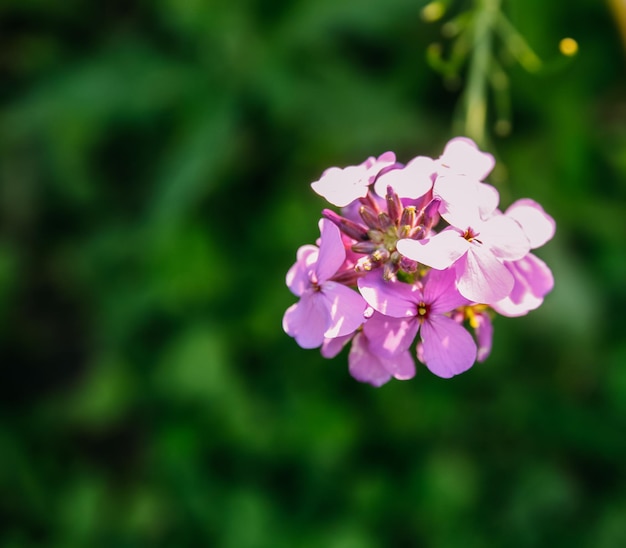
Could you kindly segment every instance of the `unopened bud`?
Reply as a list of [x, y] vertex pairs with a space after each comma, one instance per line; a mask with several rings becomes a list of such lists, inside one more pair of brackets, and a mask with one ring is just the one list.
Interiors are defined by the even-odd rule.
[[399, 266], [402, 271], [409, 273], [415, 273], [418, 269], [418, 262], [403, 256], [400, 261]]
[[424, 239], [427, 235], [428, 233], [422, 225], [418, 225], [411, 230], [410, 238], [414, 239], [415, 240], [419, 240]]
[[439, 218], [438, 210], [441, 202], [439, 198], [435, 198], [427, 204], [423, 211], [423, 217], [422, 222], [427, 228], [431, 228], [433, 226], [438, 222]]
[[384, 230], [392, 226], [392, 222], [389, 215], [385, 212], [381, 212], [378, 214], [378, 218], [379, 226]]
[[331, 279], [332, 281], [348, 286], [352, 286], [356, 285], [359, 275], [354, 269], [350, 270], [346, 270], [338, 274], [334, 275]]
[[407, 225], [412, 228], [415, 224], [417, 216], [416, 210], [414, 206], [409, 206], [404, 208], [401, 215], [400, 224], [403, 225]]
[[379, 244], [375, 242], [371, 241], [361, 241], [352, 245], [351, 248], [355, 253], [367, 254], [371, 254], [378, 248]]
[[324, 209], [322, 212], [322, 216], [332, 222], [345, 234], [351, 238], [361, 241], [367, 241], [369, 238], [366, 228], [350, 220], [340, 216], [335, 212], [329, 209]]
[[387, 186], [387, 192], [386, 196], [387, 208], [389, 216], [393, 224], [397, 226], [400, 221], [403, 207], [399, 197], [393, 190], [392, 186]]
[[379, 224], [377, 214], [371, 209], [367, 206], [361, 206], [359, 209], [359, 213], [361, 217], [367, 226], [372, 229], [379, 229]]

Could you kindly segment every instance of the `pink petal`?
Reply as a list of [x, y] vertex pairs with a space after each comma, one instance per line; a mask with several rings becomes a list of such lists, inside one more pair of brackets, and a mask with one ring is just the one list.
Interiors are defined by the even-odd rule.
[[376, 312], [365, 324], [363, 330], [369, 341], [370, 349], [380, 357], [391, 358], [409, 349], [414, 340], [419, 328], [419, 322], [414, 318], [405, 319], [403, 318], [393, 318]]
[[399, 380], [407, 380], [413, 378], [416, 372], [415, 363], [409, 351], [407, 350], [393, 357], [387, 358], [379, 358], [380, 362], [387, 371], [392, 374], [393, 377]]
[[369, 183], [367, 175], [367, 168], [362, 164], [358, 166], [349, 166], [345, 168], [332, 167], [323, 172], [321, 179], [310, 184], [313, 190], [332, 204], [339, 207], [344, 207], [360, 197], [364, 197], [367, 193]]
[[480, 151], [477, 146], [471, 139], [463, 137], [458, 137], [451, 140], [447, 143], [441, 156], [437, 162], [441, 165], [440, 170], [454, 172], [452, 173], [462, 174], [482, 180], [487, 177], [495, 165], [495, 159], [491, 154]]
[[337, 226], [327, 219], [321, 219], [319, 223], [321, 237], [319, 254], [315, 268], [318, 283], [323, 283], [335, 274], [339, 269], [345, 260], [346, 254], [340, 232]]
[[478, 344], [477, 357], [477, 362], [482, 362], [486, 360], [490, 354], [492, 349], [493, 331], [493, 325], [490, 316], [486, 313], [479, 313], [474, 316], [478, 326], [475, 328], [475, 332]]
[[491, 304], [500, 300], [509, 295], [513, 288], [514, 282], [513, 276], [505, 266], [484, 245], [474, 244], [464, 258], [456, 264], [458, 281], [457, 287], [461, 295], [477, 303]]
[[402, 255], [438, 270], [442, 270], [447, 268], [456, 262], [459, 258], [465, 254], [470, 247], [470, 243], [463, 237], [463, 233], [457, 229], [449, 227], [428, 239], [422, 240], [403, 239], [398, 241], [396, 245], [397, 249]]
[[384, 197], [387, 192], [387, 186], [390, 185], [400, 198], [407, 198], [416, 199], [426, 194], [432, 187], [432, 181], [431, 176], [435, 171], [435, 165], [433, 160], [428, 157], [421, 156], [415, 158], [402, 168], [389, 170], [378, 177], [374, 185], [375, 192], [380, 196]]
[[497, 215], [484, 222], [477, 237], [484, 244], [489, 247], [495, 256], [503, 260], [514, 261], [523, 258], [530, 250], [530, 244], [524, 232], [516, 221], [504, 215]]
[[330, 313], [330, 322], [324, 334], [325, 338], [335, 338], [353, 333], [364, 321], [364, 312], [367, 305], [363, 298], [358, 292], [338, 283], [329, 281], [324, 283], [322, 287], [322, 291], [318, 293], [321, 297]]
[[317, 246], [309, 245], [299, 247], [297, 254], [297, 261], [289, 270], [286, 276], [286, 283], [292, 293], [299, 297], [307, 289], [311, 287], [310, 275], [317, 260], [319, 250]]
[[456, 288], [456, 272], [454, 268], [443, 270], [431, 270], [424, 280], [424, 287], [423, 291], [424, 297], [424, 302], [430, 304], [430, 312], [438, 314], [449, 312], [460, 306], [470, 304], [470, 301], [461, 295]]
[[421, 331], [423, 358], [426, 365], [431, 372], [443, 378], [449, 378], [465, 371], [472, 366], [476, 358], [476, 346], [470, 334], [460, 325], [453, 320], [443, 315], [432, 315], [422, 326]]
[[358, 287], [361, 294], [368, 304], [383, 315], [399, 318], [415, 316], [416, 312], [416, 304], [419, 300], [421, 296], [421, 291], [417, 286], [397, 281], [385, 281], [380, 274], [380, 271], [373, 271], [358, 280]]
[[353, 335], [351, 334], [345, 336], [334, 338], [325, 338], [321, 348], [321, 354], [323, 357], [328, 359], [336, 357], [347, 343], [352, 339]]
[[550, 270], [544, 262], [530, 252], [525, 258], [514, 263], [505, 263], [514, 277], [515, 283], [514, 288], [509, 296], [491, 305], [497, 312], [505, 316], [512, 317], [521, 316], [539, 307], [543, 302], [543, 297], [554, 287], [554, 279]]
[[467, 177], [458, 176], [443, 176], [436, 179], [433, 189], [433, 196], [441, 200], [439, 211], [442, 217], [452, 225], [463, 230], [469, 227], [475, 227], [484, 219], [488, 218], [496, 209], [499, 201], [499, 192], [492, 186]]
[[350, 373], [356, 380], [368, 383], [378, 387], [384, 384], [390, 380], [391, 375], [376, 356], [370, 352], [367, 339], [361, 332], [354, 337], [348, 359]]
[[285, 313], [283, 319], [283, 328], [287, 334], [295, 338], [297, 343], [303, 348], [315, 348], [320, 346], [323, 342], [325, 333], [331, 320], [329, 311], [324, 300], [319, 292], [306, 291], [302, 296], [299, 302], [289, 307]]
[[527, 237], [530, 243], [531, 248], [534, 249], [543, 245], [553, 237], [556, 229], [556, 224], [553, 218], [545, 212], [541, 205], [534, 201], [526, 198], [516, 201], [506, 210], [505, 215], [513, 219], [519, 223]]

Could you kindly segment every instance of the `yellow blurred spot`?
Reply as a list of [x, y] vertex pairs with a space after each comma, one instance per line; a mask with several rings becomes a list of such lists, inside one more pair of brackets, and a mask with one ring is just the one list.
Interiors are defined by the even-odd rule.
[[427, 22], [434, 22], [440, 19], [444, 15], [445, 11], [445, 7], [443, 3], [435, 1], [436, 2], [431, 2], [422, 8], [421, 13], [421, 18]]
[[562, 54], [566, 56], [574, 56], [578, 51], [578, 45], [577, 41], [571, 38], [563, 38], [559, 44], [559, 49]]

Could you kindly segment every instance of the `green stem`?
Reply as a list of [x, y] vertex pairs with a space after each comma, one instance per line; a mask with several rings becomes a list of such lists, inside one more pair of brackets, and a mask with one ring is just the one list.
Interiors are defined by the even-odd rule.
[[479, 146], [485, 145], [485, 132], [487, 116], [487, 86], [489, 75], [489, 66], [494, 29], [500, 9], [500, 0], [476, 0], [476, 16], [474, 25], [473, 44], [465, 96], [465, 135], [473, 139]]

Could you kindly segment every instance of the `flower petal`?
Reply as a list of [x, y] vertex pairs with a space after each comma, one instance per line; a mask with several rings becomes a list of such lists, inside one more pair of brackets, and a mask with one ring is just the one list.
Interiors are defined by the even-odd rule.
[[318, 293], [325, 302], [326, 306], [330, 313], [330, 321], [324, 334], [324, 338], [333, 338], [351, 334], [365, 321], [364, 316], [364, 312], [367, 306], [365, 301], [361, 295], [356, 291], [338, 283], [329, 281], [323, 284], [321, 292]]
[[500, 300], [509, 295], [514, 286], [514, 279], [509, 270], [494, 256], [492, 252], [483, 245], [477, 244], [471, 246], [469, 251], [456, 265], [458, 281], [457, 287], [461, 295], [477, 303], [491, 304]]
[[391, 375], [376, 356], [370, 352], [367, 339], [361, 331], [354, 337], [348, 359], [349, 367], [349, 371], [353, 378], [359, 381], [368, 383], [378, 387], [384, 384], [390, 380]]
[[424, 302], [429, 304], [431, 313], [436, 313], [440, 314], [449, 312], [460, 306], [470, 304], [470, 301], [461, 295], [456, 288], [456, 272], [454, 268], [450, 268], [445, 270], [430, 270], [424, 280], [424, 287], [423, 291], [424, 297]]
[[504, 215], [496, 215], [482, 224], [478, 238], [489, 247], [495, 256], [503, 260], [514, 261], [523, 258], [530, 250], [530, 244], [524, 232], [516, 221]]
[[472, 366], [476, 358], [476, 346], [470, 334], [460, 325], [450, 318], [442, 315], [433, 315], [421, 326], [421, 332], [423, 359], [429, 370], [440, 377], [449, 378], [465, 371]]
[[453, 226], [463, 230], [469, 227], [475, 227], [480, 224], [481, 220], [489, 217], [497, 207], [499, 200], [499, 192], [492, 186], [467, 177], [457, 176], [438, 177], [433, 188], [433, 196], [441, 200], [439, 211], [440, 215]]
[[419, 328], [419, 322], [414, 318], [393, 318], [379, 313], [375, 313], [365, 324], [363, 329], [369, 341], [370, 349], [380, 357], [391, 358], [409, 349], [414, 340]]
[[334, 205], [342, 208], [360, 197], [364, 197], [367, 194], [369, 182], [367, 175], [367, 170], [366, 165], [362, 164], [358, 166], [349, 166], [345, 168], [332, 167], [324, 171], [319, 180], [312, 183], [311, 186], [314, 191]]
[[319, 223], [321, 238], [318, 258], [315, 268], [318, 283], [323, 283], [335, 274], [339, 269], [345, 260], [346, 254], [345, 250], [339, 229], [335, 224], [326, 219], [321, 219]]
[[353, 334], [348, 335], [335, 338], [325, 338], [321, 348], [321, 355], [325, 358], [330, 359], [336, 357], [347, 343], [353, 338]]
[[312, 272], [318, 256], [319, 250], [315, 245], [306, 245], [299, 248], [297, 254], [297, 261], [289, 270], [286, 276], [286, 283], [291, 292], [297, 296], [300, 296], [307, 289], [311, 287], [310, 273]]
[[492, 349], [493, 331], [493, 325], [489, 314], [485, 313], [477, 313], [475, 316], [475, 320], [477, 324], [475, 330], [476, 338], [478, 343], [477, 358], [478, 363], [486, 360], [490, 354]]
[[393, 357], [387, 358], [380, 358], [380, 361], [384, 368], [395, 378], [399, 380], [407, 380], [413, 378], [416, 372], [415, 363], [409, 351], [407, 350]]
[[295, 338], [296, 342], [303, 348], [315, 348], [320, 346], [323, 342], [325, 333], [331, 320], [329, 311], [324, 300], [319, 292], [306, 291], [302, 296], [299, 302], [289, 307], [285, 313], [283, 319], [283, 328], [287, 334]]
[[447, 143], [441, 156], [438, 161], [440, 172], [448, 172], [466, 175], [472, 177], [482, 180], [487, 177], [495, 165], [495, 159], [491, 154], [480, 151], [475, 143], [471, 139], [464, 137], [457, 137], [452, 139]]
[[416, 304], [421, 297], [421, 291], [417, 286], [398, 281], [385, 281], [380, 274], [380, 271], [373, 271], [358, 280], [358, 287], [361, 294], [368, 304], [377, 311], [384, 315], [398, 318], [409, 317], [416, 315]]
[[530, 199], [526, 198], [515, 201], [506, 211], [505, 215], [513, 219], [519, 223], [528, 239], [532, 249], [542, 246], [554, 236], [556, 228], [556, 224], [553, 218], [545, 212], [541, 205]]
[[514, 278], [515, 282], [514, 287], [509, 296], [491, 305], [497, 312], [505, 316], [512, 317], [521, 316], [539, 307], [543, 302], [543, 297], [554, 287], [554, 278], [548, 266], [540, 259], [530, 252], [526, 257], [513, 263], [506, 263]]
[[398, 169], [392, 169], [381, 174], [377, 179], [374, 185], [374, 190], [379, 196], [384, 197], [387, 192], [387, 186], [391, 186], [400, 198], [405, 198], [416, 199], [424, 195], [431, 189], [433, 184], [431, 176], [435, 171], [435, 163], [431, 158], [423, 156], [419, 156], [410, 161], [407, 165]]
[[469, 242], [463, 237], [463, 233], [455, 228], [449, 227], [428, 239], [422, 240], [402, 239], [397, 242], [396, 247], [400, 253], [410, 259], [414, 260], [438, 270], [442, 270], [449, 267], [462, 256], [466, 253], [470, 246]]

